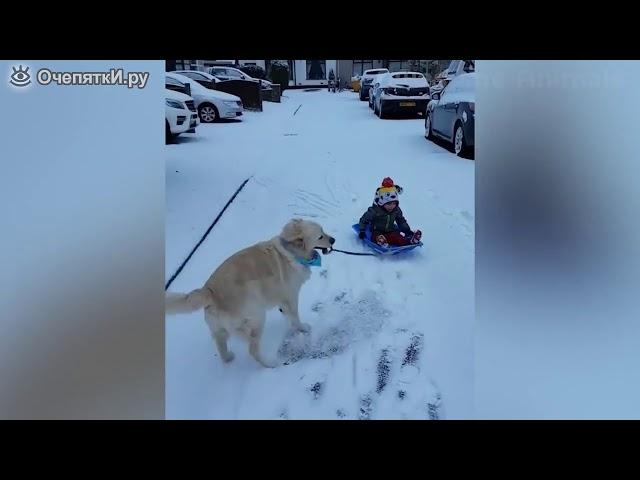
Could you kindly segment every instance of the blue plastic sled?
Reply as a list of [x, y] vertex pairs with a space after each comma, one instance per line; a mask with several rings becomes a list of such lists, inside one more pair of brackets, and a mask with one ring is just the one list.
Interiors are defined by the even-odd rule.
[[[369, 225], [367, 225], [365, 233], [365, 237], [364, 241], [366, 245], [377, 253], [381, 255], [394, 255], [407, 252], [416, 248], [417, 247], [422, 247], [424, 243], [420, 242], [416, 244], [401, 246], [397, 246], [383, 247], [372, 241], [371, 236], [371, 230]], [[357, 236], [359, 233], [359, 224], [355, 224], [351, 226]]]

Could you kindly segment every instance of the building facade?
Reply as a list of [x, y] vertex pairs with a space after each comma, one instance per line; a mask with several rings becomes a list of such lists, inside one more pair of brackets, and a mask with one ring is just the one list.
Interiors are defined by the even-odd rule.
[[349, 80], [355, 76], [361, 76], [365, 70], [380, 68], [388, 68], [390, 72], [403, 71], [417, 71], [425, 74], [429, 80], [430, 80], [449, 65], [450, 60], [339, 60], [339, 67], [338, 65], [339, 76], [343, 79]]
[[[418, 71], [424, 73], [430, 81], [450, 64], [450, 60], [288, 60], [290, 74], [289, 87], [294, 88], [299, 88], [319, 86], [327, 86], [329, 73], [333, 69], [335, 76], [347, 85], [353, 77], [361, 74], [368, 69], [381, 68], [387, 68], [392, 72], [405, 70]], [[209, 67], [216, 65], [240, 66], [247, 65], [256, 65], [264, 68], [268, 77], [270, 70], [270, 65], [273, 60], [167, 60], [167, 70], [173, 70], [188, 69], [204, 71]]]

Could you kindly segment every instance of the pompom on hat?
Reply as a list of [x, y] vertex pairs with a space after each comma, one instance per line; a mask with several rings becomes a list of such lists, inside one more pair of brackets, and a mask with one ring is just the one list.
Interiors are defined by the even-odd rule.
[[398, 197], [400, 193], [401, 195], [403, 189], [399, 186], [394, 184], [393, 180], [389, 177], [385, 177], [382, 182], [382, 186], [377, 189], [375, 195], [374, 202], [379, 205], [382, 206], [387, 203], [395, 201], [398, 202]]

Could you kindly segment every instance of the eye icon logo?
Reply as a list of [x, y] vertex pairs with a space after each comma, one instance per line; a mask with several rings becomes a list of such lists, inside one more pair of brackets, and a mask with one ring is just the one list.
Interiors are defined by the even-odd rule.
[[29, 67], [24, 67], [20, 65], [16, 68], [14, 65], [12, 68], [13, 72], [10, 77], [10, 83], [17, 87], [25, 87], [31, 83], [31, 78], [29, 73]]

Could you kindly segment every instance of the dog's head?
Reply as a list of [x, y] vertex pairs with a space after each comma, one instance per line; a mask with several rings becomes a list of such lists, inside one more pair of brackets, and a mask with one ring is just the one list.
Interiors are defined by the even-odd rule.
[[301, 253], [304, 258], [312, 259], [315, 248], [320, 248], [326, 254], [329, 248], [335, 243], [335, 239], [329, 235], [325, 233], [320, 225], [314, 222], [300, 219], [293, 219], [284, 226], [281, 235], [282, 239], [290, 244], [290, 245]]

